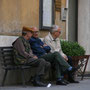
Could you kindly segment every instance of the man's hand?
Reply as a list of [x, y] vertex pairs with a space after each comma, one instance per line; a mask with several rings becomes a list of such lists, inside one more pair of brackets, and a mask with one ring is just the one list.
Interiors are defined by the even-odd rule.
[[48, 45], [46, 44], [42, 45], [44, 46], [39, 46], [42, 48]]
[[49, 46], [46, 44], [42, 45], [45, 46]]
[[38, 59], [38, 57], [36, 56], [32, 57], [35, 59]]
[[68, 60], [67, 56], [64, 56], [64, 58], [67, 62]]

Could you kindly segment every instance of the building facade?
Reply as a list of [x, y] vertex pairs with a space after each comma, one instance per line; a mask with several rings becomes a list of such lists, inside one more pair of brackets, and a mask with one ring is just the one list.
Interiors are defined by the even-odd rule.
[[[61, 20], [60, 11], [56, 11], [55, 8], [55, 2], [60, 3], [60, 8], [62, 7], [64, 8], [66, 4], [65, 0], [7, 0], [9, 1], [5, 0], [0, 0], [0, 35], [11, 35], [9, 36], [16, 35], [21, 35], [21, 31], [23, 26], [35, 26], [39, 28], [41, 27], [40, 23], [42, 24], [44, 22], [45, 24], [46, 22], [46, 26], [48, 26], [50, 21], [51, 20], [53, 19], [53, 21], [51, 21], [51, 24], [55, 24], [59, 25], [62, 29], [63, 33], [62, 31], [62, 38], [66, 38], [65, 26], [65, 22]], [[45, 28], [42, 28], [40, 37], [47, 35], [48, 31], [48, 29], [47, 27], [44, 31], [43, 29]], [[41, 13], [43, 13], [46, 12], [46, 14], [41, 15]], [[42, 10], [40, 14], [40, 11], [43, 7], [43, 10], [43, 12]], [[43, 19], [43, 22], [41, 21], [42, 17]], [[51, 11], [52, 8], [53, 10], [53, 11], [52, 13]], [[51, 12], [50, 15], [48, 12]], [[44, 7], [45, 6], [47, 5], [47, 7]], [[48, 17], [50, 16], [51, 14], [51, 17]], [[49, 18], [53, 18], [51, 19]]]

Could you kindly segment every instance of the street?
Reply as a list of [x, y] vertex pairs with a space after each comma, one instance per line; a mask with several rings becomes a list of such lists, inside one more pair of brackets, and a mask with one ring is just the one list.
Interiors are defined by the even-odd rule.
[[90, 88], [90, 78], [86, 78], [88, 79], [85, 79], [79, 82], [81, 83], [77, 84], [73, 83], [75, 84], [69, 84], [66, 86], [64, 86], [52, 84], [52, 86], [48, 88], [46, 87], [35, 87], [30, 85], [29, 87], [29, 85], [25, 87], [21, 86], [22, 85], [18, 86], [8, 86], [0, 87], [0, 90], [89, 90]]

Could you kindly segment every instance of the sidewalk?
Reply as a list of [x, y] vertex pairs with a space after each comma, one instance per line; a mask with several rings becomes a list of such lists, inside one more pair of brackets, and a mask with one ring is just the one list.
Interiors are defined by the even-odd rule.
[[85, 78], [82, 82], [81, 80], [79, 84], [74, 84], [76, 83], [72, 84], [69, 84], [66, 86], [57, 85], [53, 84], [52, 85], [50, 88], [44, 87], [39, 87], [29, 86], [29, 85], [25, 87], [20, 86], [22, 85], [18, 86], [8, 86], [0, 87], [0, 90], [89, 90], [90, 88], [90, 78]]

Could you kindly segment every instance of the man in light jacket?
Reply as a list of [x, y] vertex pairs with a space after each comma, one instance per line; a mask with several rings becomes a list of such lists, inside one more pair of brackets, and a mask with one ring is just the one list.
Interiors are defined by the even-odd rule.
[[[58, 52], [59, 52], [62, 57], [72, 66], [73, 66], [71, 57], [66, 55], [67, 54], [64, 54], [61, 48], [60, 40], [59, 37], [61, 33], [61, 28], [59, 26], [55, 25], [53, 25], [49, 33], [44, 39], [44, 43], [46, 43], [49, 47], [50, 45], [51, 51], [52, 53], [57, 51]], [[78, 83], [78, 81], [75, 81], [73, 77], [71, 76], [74, 76], [69, 74], [68, 77], [68, 81], [72, 83]], [[72, 78], [71, 79], [71, 77], [72, 77]]]

